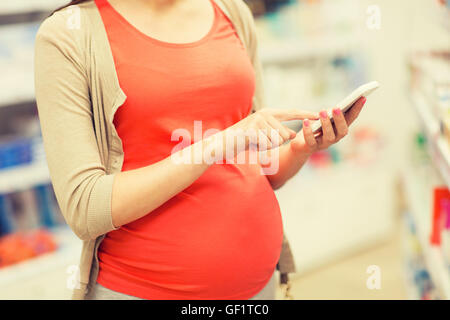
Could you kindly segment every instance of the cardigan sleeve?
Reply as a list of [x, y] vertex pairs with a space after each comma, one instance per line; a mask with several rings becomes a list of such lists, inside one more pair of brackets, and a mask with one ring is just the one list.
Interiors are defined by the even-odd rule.
[[35, 44], [35, 91], [45, 150], [51, 178], [59, 206], [66, 221], [78, 237], [84, 240], [94, 239], [103, 234], [115, 229], [112, 222], [111, 211], [111, 198], [114, 176], [106, 174], [105, 167], [101, 160], [93, 124], [89, 87], [80, 48], [77, 44], [77, 38], [82, 31], [71, 28], [67, 24], [67, 20], [63, 12], [57, 12], [45, 20], [38, 32]]

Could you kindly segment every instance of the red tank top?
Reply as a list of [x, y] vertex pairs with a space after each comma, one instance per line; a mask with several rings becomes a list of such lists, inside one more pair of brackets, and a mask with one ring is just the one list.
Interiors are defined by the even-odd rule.
[[[271, 186], [257, 164], [214, 164], [189, 187], [146, 216], [107, 234], [98, 250], [99, 266], [98, 283], [114, 291], [146, 299], [249, 299], [260, 291], [269, 280], [276, 266], [280, 253], [283, 233], [279, 206]], [[96, 0], [108, 35], [120, 84], [127, 97], [126, 101], [115, 114], [114, 123], [123, 144], [124, 154], [123, 171], [150, 165], [170, 156], [172, 149], [180, 142], [171, 140], [172, 131], [183, 127], [194, 137], [194, 121], [201, 121], [203, 132], [212, 128], [222, 130], [245, 118], [251, 111], [255, 82], [252, 66], [247, 54], [230, 21], [213, 1], [215, 16], [214, 23], [208, 34], [198, 41], [184, 44], [167, 43], [150, 37], [136, 29], [105, 0]]]

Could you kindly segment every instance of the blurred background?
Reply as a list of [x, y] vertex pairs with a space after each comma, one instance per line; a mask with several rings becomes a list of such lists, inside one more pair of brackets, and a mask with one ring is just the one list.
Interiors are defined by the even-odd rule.
[[[450, 0], [247, 0], [256, 18], [268, 105], [273, 108], [298, 108], [316, 110], [332, 106], [361, 84], [377, 79], [382, 86], [369, 97], [363, 112], [347, 138], [328, 150], [314, 154], [299, 174], [277, 192], [284, 219], [285, 229], [295, 256], [298, 272], [292, 276], [292, 294], [295, 299], [450, 299], [450, 128]], [[33, 87], [33, 51], [35, 35], [42, 20], [54, 9], [68, 2], [63, 0], [17, 0], [0, 2], [0, 299], [69, 299], [82, 244], [65, 224], [57, 206], [50, 182], [41, 140]], [[300, 123], [291, 123], [293, 127], [300, 128]]]

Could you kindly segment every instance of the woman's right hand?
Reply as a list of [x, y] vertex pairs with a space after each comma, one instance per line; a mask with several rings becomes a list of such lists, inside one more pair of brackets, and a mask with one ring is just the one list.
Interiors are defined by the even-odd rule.
[[315, 112], [305, 111], [294, 109], [282, 110], [284, 109], [274, 109], [266, 108], [253, 113], [225, 130], [220, 132], [216, 136], [221, 144], [223, 159], [231, 150], [233, 155], [243, 151], [248, 150], [251, 146], [255, 148], [259, 151], [263, 151], [275, 148], [281, 145], [287, 141], [293, 139], [296, 135], [295, 131], [282, 124], [283, 121], [296, 120], [302, 120], [306, 119], [315, 120], [319, 119], [319, 114]]

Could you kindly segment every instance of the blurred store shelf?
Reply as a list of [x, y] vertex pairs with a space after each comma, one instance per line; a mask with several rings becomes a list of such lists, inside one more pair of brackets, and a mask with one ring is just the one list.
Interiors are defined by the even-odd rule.
[[327, 38], [321, 37], [314, 39], [308, 39], [304, 41], [282, 41], [269, 44], [262, 44], [260, 48], [260, 57], [262, 64], [267, 65], [273, 64], [288, 63], [311, 59], [325, 58], [350, 55], [357, 45], [356, 38], [348, 36], [344, 38], [330, 37]]
[[432, 218], [431, 213], [431, 204], [429, 199], [427, 199], [426, 185], [420, 180], [420, 176], [412, 169], [405, 169], [403, 176], [403, 184], [406, 198], [410, 213], [414, 221], [416, 231], [423, 253], [425, 259], [425, 263], [434, 285], [435, 285], [442, 299], [450, 299], [450, 271], [444, 258], [442, 250], [440, 246], [435, 246], [430, 243], [430, 235]]
[[450, 188], [450, 151], [449, 144], [442, 135], [440, 131], [440, 125], [438, 120], [433, 114], [425, 98], [422, 94], [416, 92], [411, 95], [412, 104], [415, 108], [422, 123], [424, 131], [428, 140], [429, 152], [434, 164], [435, 164], [442, 176], [448, 188]]
[[32, 12], [49, 12], [63, 5], [68, 3], [70, 1], [64, 0], [43, 0], [39, 1], [33, 0], [35, 1], [25, 0], [17, 0], [13, 1], [2, 1], [0, 4], [0, 15], [17, 14]]
[[0, 77], [0, 85], [2, 88], [0, 95], [0, 107], [13, 106], [18, 104], [31, 103], [35, 101], [34, 86], [34, 75], [33, 71], [34, 61], [34, 40], [40, 23], [36, 21], [28, 21], [25, 23], [20, 23], [3, 26], [0, 27], [0, 68], [4, 74], [9, 76]]
[[68, 3], [68, 1], [60, 0], [47, 0], [37, 1], [18, 0], [14, 1], [4, 1], [0, 3], [0, 25], [6, 25], [17, 24], [35, 21], [41, 21], [52, 12], [52, 11], [61, 6]]
[[440, 24], [443, 28], [449, 32], [450, 32], [450, 7], [438, 2], [440, 1], [435, 0], [434, 3], [434, 9], [433, 7], [434, 14], [436, 18], [435, 21]]
[[419, 293], [417, 288], [412, 280], [414, 276], [413, 272], [409, 270], [405, 270], [403, 274], [403, 282], [405, 289], [405, 293], [408, 300], [421, 300], [421, 297]]
[[25, 165], [2, 170], [0, 172], [0, 194], [9, 193], [17, 191], [24, 190], [31, 188], [37, 185], [50, 183], [50, 178], [48, 169], [47, 164], [43, 161]]
[[0, 98], [0, 108], [7, 107], [13, 107], [19, 105], [23, 105], [28, 104], [32, 105], [35, 101], [34, 88], [32, 89], [33, 88], [26, 89], [27, 85], [20, 90], [16, 91], [18, 90], [11, 91], [2, 95]]
[[[53, 299], [70, 298], [71, 291], [67, 286], [71, 266], [78, 265], [78, 261], [81, 251], [81, 242], [68, 227], [62, 227], [53, 232], [55, 239], [59, 246], [58, 250], [4, 268], [0, 268], [0, 299]], [[55, 282], [56, 278], [60, 281]]]
[[0, 268], [0, 288], [14, 282], [22, 281], [26, 279], [34, 277], [44, 272], [48, 272], [53, 268], [64, 266], [67, 260], [72, 258], [77, 249], [81, 250], [81, 242], [68, 227], [64, 227], [53, 232], [54, 237], [59, 247], [56, 251], [38, 256], [4, 268]]

